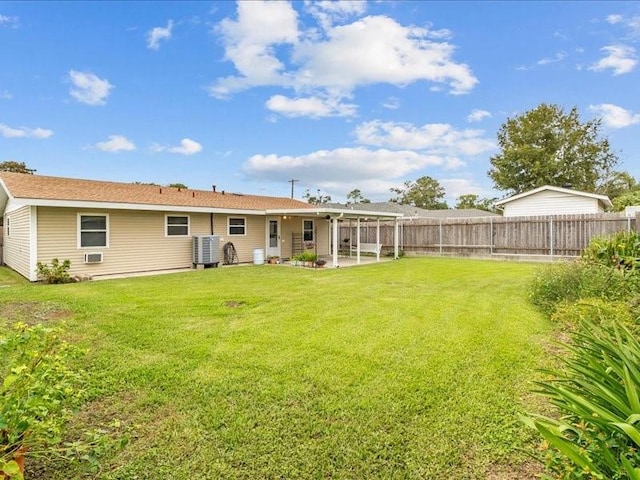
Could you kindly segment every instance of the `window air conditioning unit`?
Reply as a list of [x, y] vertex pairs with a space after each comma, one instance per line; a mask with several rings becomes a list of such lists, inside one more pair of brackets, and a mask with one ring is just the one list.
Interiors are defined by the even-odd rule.
[[85, 253], [84, 256], [84, 262], [85, 264], [98, 263], [102, 263], [103, 261], [103, 254], [104, 253], [101, 252], [97, 253]]

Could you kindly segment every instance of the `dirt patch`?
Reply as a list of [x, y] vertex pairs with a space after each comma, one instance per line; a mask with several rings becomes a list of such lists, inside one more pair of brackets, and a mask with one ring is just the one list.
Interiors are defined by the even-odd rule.
[[238, 308], [244, 305], [246, 303], [242, 301], [227, 301], [222, 304], [226, 307], [231, 308]]
[[543, 465], [532, 460], [516, 465], [494, 465], [490, 466], [486, 474], [486, 480], [536, 480], [540, 479], [544, 471]]
[[10, 323], [23, 322], [29, 325], [32, 325], [60, 320], [70, 317], [72, 312], [52, 303], [44, 302], [11, 302], [3, 304], [0, 309], [0, 319], [5, 319]]

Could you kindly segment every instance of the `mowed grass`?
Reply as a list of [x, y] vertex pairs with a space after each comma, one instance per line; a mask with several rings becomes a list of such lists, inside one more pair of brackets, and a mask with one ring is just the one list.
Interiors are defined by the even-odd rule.
[[[530, 462], [518, 449], [531, 440], [517, 415], [535, 408], [529, 382], [545, 360], [544, 347], [552, 333], [550, 325], [527, 301], [528, 284], [536, 266], [531, 264], [435, 258], [410, 259], [346, 269], [315, 271], [284, 266], [251, 266], [55, 286], [27, 285], [16, 282], [0, 291], [0, 312], [29, 312], [12, 306], [41, 305], [68, 313], [65, 323], [73, 339], [90, 349], [86, 361], [97, 396], [80, 414], [75, 425], [86, 426], [118, 418], [133, 429], [133, 440], [124, 450], [101, 458], [101, 470], [88, 477], [111, 479], [405, 478], [428, 479], [533, 478]], [[76, 467], [55, 463], [36, 464], [40, 478], [81, 478]]]

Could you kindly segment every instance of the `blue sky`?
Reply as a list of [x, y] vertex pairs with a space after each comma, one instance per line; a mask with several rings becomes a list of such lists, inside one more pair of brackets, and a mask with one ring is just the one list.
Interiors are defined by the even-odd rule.
[[37, 170], [37, 174], [129, 182], [184, 183], [190, 187], [269, 195], [290, 196], [290, 179], [296, 179], [295, 196], [299, 199], [307, 188], [342, 202], [355, 187], [374, 202], [391, 199], [389, 189], [428, 174], [444, 186], [450, 206], [461, 193], [501, 198], [487, 175], [490, 157], [497, 152], [496, 133], [505, 120], [545, 102], [578, 108], [584, 121], [598, 116], [623, 169], [640, 179], [640, 2], [239, 2], [20, 2], [0, 2], [0, 161], [17, 160]]

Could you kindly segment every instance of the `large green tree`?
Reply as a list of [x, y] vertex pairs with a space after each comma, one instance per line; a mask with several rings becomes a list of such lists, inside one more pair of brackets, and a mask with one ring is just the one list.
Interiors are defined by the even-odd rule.
[[516, 194], [545, 185], [563, 186], [569, 184], [574, 188], [587, 191], [595, 191], [596, 187], [611, 175], [618, 161], [617, 157], [611, 150], [608, 140], [600, 137], [601, 119], [596, 119], [585, 122], [580, 120], [577, 108], [573, 108], [566, 113], [561, 106], [543, 104], [518, 116], [508, 119], [500, 128], [497, 135], [501, 151], [490, 159], [491, 165], [488, 175], [493, 181], [496, 189]]
[[396, 203], [414, 206], [425, 209], [447, 209], [448, 207], [444, 199], [445, 191], [438, 181], [429, 176], [423, 176], [413, 182], [409, 181], [404, 181], [404, 188], [392, 188], [389, 190], [397, 195], [389, 201]]
[[28, 167], [24, 162], [9, 161], [0, 162], [0, 171], [19, 173], [33, 174], [37, 171]]

